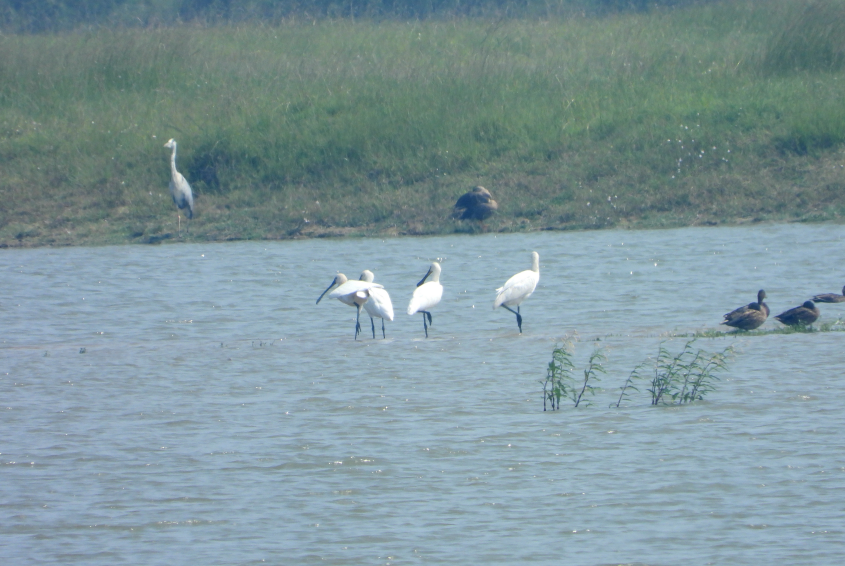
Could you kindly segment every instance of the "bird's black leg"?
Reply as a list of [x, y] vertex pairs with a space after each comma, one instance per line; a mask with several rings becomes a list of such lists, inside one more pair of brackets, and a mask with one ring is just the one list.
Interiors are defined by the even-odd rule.
[[383, 339], [386, 339], [385, 329], [384, 320], [385, 319], [382, 319], [382, 323]]
[[420, 311], [423, 313], [423, 317], [425, 334], [426, 338], [428, 338], [427, 327], [426, 318], [426, 314], [428, 314], [424, 311]]
[[372, 329], [373, 339], [375, 339], [375, 334], [374, 321], [372, 317], [370, 317], [371, 319], [371, 325]]
[[433, 325], [432, 316], [430, 312], [426, 311], [425, 310], [425, 314], [427, 315], [429, 325]]
[[522, 318], [520, 313], [519, 312], [519, 306], [517, 307], [517, 311], [515, 311], [509, 307], [505, 305], [501, 305], [503, 306], [508, 310], [514, 314], [516, 315], [516, 317], [519, 329], [520, 335], [522, 332], [522, 327], [521, 329], [522, 322]]
[[361, 306], [357, 305], [356, 325], [355, 330], [355, 338], [357, 341], [357, 337], [361, 330], [359, 319], [360, 315]]

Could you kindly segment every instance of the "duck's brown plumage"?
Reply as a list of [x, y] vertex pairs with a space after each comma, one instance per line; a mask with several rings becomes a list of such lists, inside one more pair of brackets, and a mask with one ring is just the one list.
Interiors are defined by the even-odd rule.
[[481, 186], [477, 186], [473, 190], [466, 193], [459, 198], [454, 207], [454, 211], [453, 216], [460, 219], [466, 219], [483, 220], [489, 217], [497, 210], [498, 206], [491, 194], [487, 189]]
[[764, 323], [770, 312], [769, 308], [763, 300], [766, 296], [765, 290], [758, 290], [757, 301], [738, 308], [724, 315], [723, 320], [721, 324], [744, 330], [751, 330], [755, 329]]
[[809, 325], [816, 321], [819, 317], [820, 313], [813, 301], [807, 300], [800, 306], [790, 309], [776, 316], [775, 319], [788, 326], [794, 326]]
[[829, 293], [816, 295], [812, 299], [813, 302], [830, 303], [834, 303], [845, 302], [845, 287], [843, 287], [842, 294]]

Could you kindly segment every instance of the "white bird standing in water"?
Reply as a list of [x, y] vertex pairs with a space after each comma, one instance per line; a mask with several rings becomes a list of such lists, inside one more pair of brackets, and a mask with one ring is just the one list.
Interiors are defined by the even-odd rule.
[[[408, 315], [413, 315], [419, 312], [423, 314], [424, 328], [427, 339], [428, 336], [427, 329], [428, 325], [432, 325], [432, 317], [429, 310], [435, 306], [440, 302], [442, 296], [443, 288], [439, 281], [441, 268], [438, 262], [432, 262], [428, 271], [421, 281], [417, 285], [417, 287], [414, 291], [407, 310]], [[432, 277], [427, 283], [426, 280], [430, 276]], [[428, 319], [428, 324], [426, 322], [426, 316]]]
[[[393, 321], [394, 313], [391, 300], [387, 291], [382, 288], [373, 287], [369, 289], [369, 298], [363, 305], [370, 317], [373, 336], [375, 340], [375, 335], [374, 318], [380, 318], [382, 321], [383, 338], [386, 338], [384, 320]], [[374, 281], [374, 274], [369, 270], [363, 270], [359, 280], [371, 283]]]
[[193, 213], [193, 200], [191, 187], [182, 174], [177, 171], [176, 166], [177, 141], [171, 139], [163, 146], [172, 149], [171, 160], [171, 180], [169, 186], [173, 200], [177, 207], [177, 216], [180, 234], [181, 232], [181, 218], [179, 210], [187, 208], [186, 215], [188, 219], [192, 219]]
[[361, 331], [359, 319], [361, 308], [368, 300], [370, 295], [370, 291], [374, 289], [383, 289], [383, 286], [375, 283], [364, 281], [348, 280], [344, 274], [338, 273], [335, 277], [330, 285], [320, 296], [316, 301], [317, 305], [323, 297], [331, 290], [335, 289], [329, 294], [329, 298], [337, 299], [345, 304], [356, 307], [357, 311], [356, 319], [355, 340]]
[[[497, 307], [502, 306], [516, 315], [518, 325], [520, 334], [522, 333], [522, 319], [519, 309], [519, 305], [533, 293], [539, 281], [539, 255], [536, 251], [532, 253], [532, 269], [520, 272], [508, 279], [504, 285], [496, 290], [497, 295], [493, 305], [494, 311]], [[517, 310], [515, 312], [511, 307], [516, 306]]]

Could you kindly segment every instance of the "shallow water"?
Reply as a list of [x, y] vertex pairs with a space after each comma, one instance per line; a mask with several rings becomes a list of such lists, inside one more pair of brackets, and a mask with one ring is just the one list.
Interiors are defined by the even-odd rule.
[[[20, 250], [0, 252], [2, 340], [0, 344], [0, 562], [7, 564], [399, 564], [635, 563], [650, 564], [835, 564], [844, 556], [845, 452], [840, 332], [700, 339], [696, 345], [714, 353], [734, 343], [739, 352], [705, 401], [682, 407], [651, 407], [644, 388], [621, 408], [610, 408], [630, 371], [673, 333], [717, 328], [723, 313], [753, 300], [762, 286], [774, 315], [817, 293], [838, 291], [845, 282], [842, 226], [773, 225], [744, 228], [575, 232], [417, 238]], [[580, 372], [598, 337], [607, 354], [606, 373], [590, 406], [543, 412], [542, 381], [555, 344], [577, 333], [576, 363]], [[368, 268], [391, 294], [397, 317], [375, 341], [366, 319], [363, 337], [353, 340], [354, 309], [319, 296], [338, 269], [355, 279]], [[540, 252], [542, 280], [522, 309], [524, 333], [519, 336], [513, 314], [491, 307], [495, 289], [514, 273], [529, 268], [531, 250]], [[420, 316], [404, 314], [411, 293], [431, 260], [441, 259], [444, 296], [425, 340]], [[845, 315], [844, 305], [821, 305], [823, 323]], [[674, 339], [667, 347], [678, 352], [686, 339]]]

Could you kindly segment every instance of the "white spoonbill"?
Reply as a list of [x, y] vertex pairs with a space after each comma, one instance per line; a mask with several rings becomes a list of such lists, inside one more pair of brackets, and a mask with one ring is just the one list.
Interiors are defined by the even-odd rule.
[[339, 300], [345, 304], [356, 307], [357, 311], [356, 319], [355, 338], [356, 339], [361, 330], [359, 321], [361, 308], [369, 299], [370, 290], [375, 288], [382, 289], [381, 285], [365, 281], [348, 280], [344, 274], [338, 273], [335, 277], [330, 285], [320, 296], [317, 300], [317, 304], [331, 290], [328, 296]]
[[174, 202], [177, 207], [177, 216], [180, 234], [181, 232], [181, 218], [179, 210], [187, 208], [186, 215], [188, 219], [192, 219], [194, 206], [191, 187], [183, 175], [177, 171], [176, 166], [177, 143], [174, 139], [170, 139], [163, 147], [172, 149], [171, 160], [171, 180], [169, 186], [172, 197]]
[[[419, 312], [423, 314], [424, 328], [427, 339], [428, 336], [427, 329], [428, 325], [432, 325], [432, 317], [429, 310], [435, 306], [440, 302], [442, 296], [443, 288], [439, 281], [441, 271], [441, 267], [437, 261], [432, 263], [428, 271], [421, 281], [417, 284], [417, 288], [414, 291], [407, 310], [408, 315], [413, 315]], [[430, 280], [426, 282], [426, 279], [431, 276]], [[428, 324], [426, 322], [426, 316], [428, 319]]]
[[[383, 338], [386, 338], [384, 324], [384, 320], [393, 321], [394, 313], [391, 300], [387, 291], [382, 288], [373, 287], [369, 291], [369, 298], [363, 305], [370, 317], [373, 336], [375, 340], [375, 335], [374, 318], [380, 318], [382, 321]], [[364, 270], [360, 276], [360, 280], [372, 283], [374, 279], [374, 274], [369, 270]]]
[[[516, 315], [517, 322], [520, 334], [522, 333], [522, 319], [519, 309], [519, 305], [533, 293], [539, 281], [539, 255], [535, 250], [532, 254], [532, 266], [530, 270], [523, 271], [509, 278], [504, 285], [496, 290], [497, 295], [493, 305], [494, 311], [497, 307], [502, 306]], [[510, 308], [514, 306], [518, 307], [516, 311]]]

